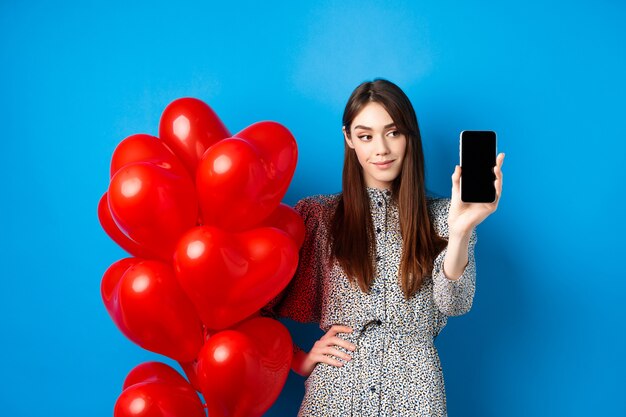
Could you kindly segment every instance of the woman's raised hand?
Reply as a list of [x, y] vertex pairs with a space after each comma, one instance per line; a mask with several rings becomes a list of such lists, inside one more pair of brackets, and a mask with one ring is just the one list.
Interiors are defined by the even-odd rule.
[[448, 218], [449, 234], [469, 235], [472, 229], [482, 222], [489, 215], [496, 211], [502, 191], [502, 181], [503, 177], [502, 170], [502, 166], [505, 154], [500, 152], [497, 157], [494, 172], [496, 176], [494, 183], [496, 194], [496, 198], [494, 202], [490, 203], [465, 203], [461, 201], [460, 194], [460, 187], [461, 167], [457, 165], [452, 176], [452, 191], [451, 204]]
[[301, 365], [299, 374], [306, 377], [310, 375], [317, 363], [321, 362], [335, 366], [340, 367], [345, 364], [339, 360], [332, 357], [333, 356], [349, 362], [352, 358], [350, 355], [339, 350], [336, 346], [341, 346], [349, 351], [353, 351], [357, 348], [354, 344], [337, 336], [337, 333], [350, 333], [354, 330], [348, 326], [338, 325], [333, 325], [313, 346], [310, 352], [304, 358]]

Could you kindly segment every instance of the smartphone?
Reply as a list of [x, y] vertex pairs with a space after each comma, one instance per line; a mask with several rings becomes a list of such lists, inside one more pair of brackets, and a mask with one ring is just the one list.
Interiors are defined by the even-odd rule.
[[496, 165], [496, 133], [493, 131], [473, 131], [465, 130], [460, 133], [460, 160], [461, 170], [460, 187], [461, 201], [471, 203], [490, 203], [495, 201], [496, 196], [496, 192], [494, 184], [495, 178], [494, 168]]

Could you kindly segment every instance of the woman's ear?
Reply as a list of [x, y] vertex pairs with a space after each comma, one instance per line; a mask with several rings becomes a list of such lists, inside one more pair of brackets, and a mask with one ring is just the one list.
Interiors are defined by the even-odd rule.
[[345, 140], [348, 146], [352, 149], [354, 149], [354, 145], [351, 139], [347, 133], [345, 126], [343, 126], [342, 129], [344, 137]]

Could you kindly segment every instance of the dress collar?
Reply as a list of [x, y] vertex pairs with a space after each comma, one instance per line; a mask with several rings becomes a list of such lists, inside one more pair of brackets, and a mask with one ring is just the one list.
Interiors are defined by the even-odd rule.
[[388, 203], [391, 199], [392, 193], [390, 189], [382, 189], [371, 187], [366, 187], [366, 190], [368, 195], [371, 200], [379, 198], [384, 198]]

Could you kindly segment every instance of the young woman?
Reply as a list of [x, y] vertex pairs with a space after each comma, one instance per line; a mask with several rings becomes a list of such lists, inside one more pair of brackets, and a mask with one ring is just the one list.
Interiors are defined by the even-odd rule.
[[318, 323], [325, 333], [308, 353], [294, 346], [293, 370], [305, 377], [305, 393], [298, 416], [446, 416], [446, 402], [442, 370], [434, 340], [450, 317], [466, 313], [471, 307], [475, 289], [475, 227], [496, 210], [501, 193], [503, 153], [498, 155], [495, 173], [496, 201], [490, 204], [461, 202], [459, 184], [462, 169], [457, 165], [452, 176], [452, 199], [432, 199], [425, 194], [424, 161], [420, 134], [415, 113], [409, 100], [399, 87], [387, 80], [377, 79], [360, 84], [350, 96], [343, 115], [343, 133], [345, 144], [342, 193], [304, 198], [295, 207], [306, 223], [306, 240], [301, 250], [298, 270], [288, 287], [265, 308], [264, 312], [275, 317], [287, 317], [297, 321]]

